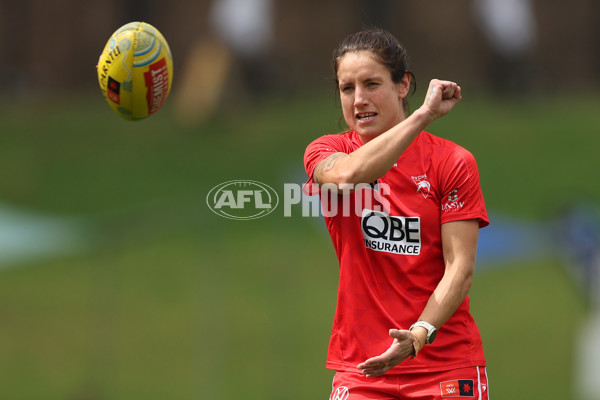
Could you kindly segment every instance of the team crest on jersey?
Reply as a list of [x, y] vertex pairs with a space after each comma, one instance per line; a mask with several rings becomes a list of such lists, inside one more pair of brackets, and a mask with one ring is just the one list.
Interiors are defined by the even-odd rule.
[[411, 177], [413, 181], [417, 186], [417, 192], [421, 193], [425, 199], [429, 196], [431, 189], [431, 185], [429, 181], [427, 180], [427, 176], [428, 175], [425, 174], [418, 176], [411, 176]]
[[458, 188], [455, 188], [448, 196], [448, 201], [450, 202], [454, 202], [458, 200]]

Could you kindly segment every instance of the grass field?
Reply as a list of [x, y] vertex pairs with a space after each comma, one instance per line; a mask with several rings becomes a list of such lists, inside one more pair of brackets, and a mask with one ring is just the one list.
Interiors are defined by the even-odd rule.
[[[99, 95], [74, 102], [44, 101], [2, 107], [0, 145], [0, 197], [3, 203], [76, 221], [86, 246], [78, 252], [4, 267], [0, 281], [0, 394], [1, 398], [38, 399], [298, 399], [327, 398], [332, 374], [323, 368], [336, 295], [337, 269], [334, 253], [320, 221], [275, 213], [255, 221], [229, 221], [211, 213], [203, 199], [215, 184], [234, 179], [254, 179], [280, 189], [285, 182], [302, 180], [302, 150], [313, 137], [339, 130], [332, 95], [318, 97], [298, 96], [292, 100], [268, 102], [252, 108], [226, 110], [200, 128], [180, 126], [167, 108], [146, 122], [128, 123], [113, 115]], [[488, 209], [526, 220], [551, 219], [564, 204], [583, 200], [600, 201], [600, 188], [591, 177], [600, 166], [596, 153], [600, 139], [591, 133], [600, 122], [600, 99], [575, 97], [524, 102], [492, 102], [483, 98], [465, 99], [450, 116], [433, 124], [431, 131], [468, 147], [477, 157]], [[479, 269], [471, 292], [473, 312], [483, 334], [493, 398], [573, 399], [574, 332], [584, 316], [583, 300], [557, 260], [550, 258]]]

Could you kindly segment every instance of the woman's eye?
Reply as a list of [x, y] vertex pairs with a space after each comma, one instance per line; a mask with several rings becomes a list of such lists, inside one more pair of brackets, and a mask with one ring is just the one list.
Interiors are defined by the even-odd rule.
[[353, 87], [351, 86], [343, 86], [341, 90], [346, 93], [351, 92], [353, 89]]

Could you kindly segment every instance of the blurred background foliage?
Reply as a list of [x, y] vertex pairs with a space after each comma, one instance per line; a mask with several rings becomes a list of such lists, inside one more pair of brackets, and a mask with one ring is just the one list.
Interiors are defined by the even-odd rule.
[[[336, 298], [337, 262], [321, 219], [301, 217], [299, 208], [286, 218], [281, 208], [259, 220], [234, 222], [213, 214], [204, 202], [209, 189], [224, 181], [249, 178], [270, 185], [282, 195], [283, 183], [304, 181], [302, 159], [305, 146], [319, 135], [343, 130], [330, 69], [330, 52], [343, 37], [367, 24], [389, 28], [408, 49], [418, 84], [410, 108], [418, 108], [430, 78], [454, 79], [461, 84], [465, 98], [451, 114], [433, 124], [428, 130], [463, 145], [476, 156], [492, 225], [481, 232], [480, 253], [470, 302], [484, 339], [493, 398], [579, 399], [584, 397], [579, 335], [596, 311], [584, 273], [590, 261], [581, 255], [577, 229], [593, 221], [600, 194], [597, 182], [599, 137], [600, 5], [592, 0], [530, 2], [529, 30], [520, 51], [506, 51], [493, 40], [476, 1], [351, 1], [257, 2], [255, 7], [269, 7], [265, 40], [248, 55], [214, 26], [215, 1], [17, 1], [0, 0], [1, 63], [0, 104], [0, 393], [3, 398], [91, 400], [140, 399], [328, 398], [332, 373], [323, 368]], [[95, 63], [109, 35], [125, 22], [144, 19], [160, 29], [169, 42], [176, 63], [172, 94], [163, 109], [147, 120], [133, 123], [121, 120], [108, 108], [97, 86]], [[580, 220], [568, 219], [581, 204], [591, 211]], [[584, 236], [595, 240], [593, 223]]]

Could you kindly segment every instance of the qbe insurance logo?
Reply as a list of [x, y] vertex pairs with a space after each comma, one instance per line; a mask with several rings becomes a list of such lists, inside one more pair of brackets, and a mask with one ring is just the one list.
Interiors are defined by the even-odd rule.
[[207, 195], [206, 200], [208, 207], [216, 214], [223, 217], [236, 220], [249, 220], [259, 218], [267, 215], [275, 210], [279, 202], [279, 198], [275, 190], [269, 186], [263, 183], [251, 180], [235, 180], [222, 183], [212, 188]]

